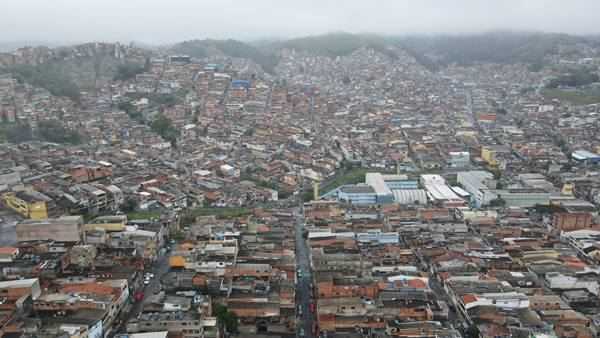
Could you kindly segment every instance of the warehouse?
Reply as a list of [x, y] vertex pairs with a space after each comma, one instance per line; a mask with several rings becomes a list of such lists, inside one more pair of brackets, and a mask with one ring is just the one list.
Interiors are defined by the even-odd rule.
[[365, 183], [372, 187], [375, 192], [376, 196], [376, 203], [380, 204], [391, 203], [395, 200], [392, 192], [390, 188], [386, 184], [382, 174], [378, 173], [367, 173], [365, 176]]
[[17, 224], [16, 228], [17, 238], [17, 242], [40, 241], [74, 242], [80, 242], [83, 237], [83, 216], [64, 216], [55, 219], [25, 220]]
[[572, 158], [576, 161], [580, 163], [587, 164], [599, 164], [600, 162], [600, 155], [590, 152], [586, 150], [577, 150], [572, 153]]

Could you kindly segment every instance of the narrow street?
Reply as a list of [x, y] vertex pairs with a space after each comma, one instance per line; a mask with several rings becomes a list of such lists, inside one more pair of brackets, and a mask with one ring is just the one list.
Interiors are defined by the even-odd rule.
[[298, 317], [299, 322], [297, 334], [298, 337], [302, 337], [300, 334], [302, 328], [304, 333], [304, 337], [314, 337], [313, 332], [314, 313], [310, 312], [310, 303], [314, 301], [311, 288], [312, 278], [309, 257], [309, 250], [306, 242], [302, 235], [304, 227], [304, 218], [301, 210], [297, 215], [295, 232], [296, 250], [296, 261], [297, 269], [301, 271], [301, 277], [297, 278], [297, 287], [296, 291], [297, 311], [300, 306], [302, 315]]
[[154, 274], [154, 277], [149, 284], [142, 287], [142, 291], [144, 292], [144, 298], [142, 301], [134, 302], [128, 305], [121, 315], [121, 323], [113, 333], [113, 334], [126, 333], [126, 325], [129, 320], [139, 317], [137, 316], [142, 312], [144, 302], [148, 299], [148, 297], [160, 291], [161, 284], [160, 280], [169, 270], [168, 255], [161, 255], [157, 259], [150, 268], [144, 272], [149, 272]]

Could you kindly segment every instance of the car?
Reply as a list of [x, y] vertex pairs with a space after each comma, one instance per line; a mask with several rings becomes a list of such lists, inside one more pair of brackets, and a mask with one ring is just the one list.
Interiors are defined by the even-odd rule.
[[146, 277], [149, 278], [153, 278], [156, 276], [152, 273], [146, 273]]
[[304, 337], [304, 330], [305, 329], [301, 328], [300, 327], [299, 334], [300, 337]]
[[145, 285], [149, 285], [150, 284], [150, 280], [144, 280], [143, 284]]

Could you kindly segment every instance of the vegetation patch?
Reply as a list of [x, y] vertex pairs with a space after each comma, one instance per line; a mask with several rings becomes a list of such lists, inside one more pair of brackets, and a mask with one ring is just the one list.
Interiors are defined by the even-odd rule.
[[557, 99], [563, 102], [568, 102], [577, 105], [585, 105], [589, 104], [600, 103], [600, 90], [566, 90], [546, 88], [542, 91], [542, 95], [547, 99]]

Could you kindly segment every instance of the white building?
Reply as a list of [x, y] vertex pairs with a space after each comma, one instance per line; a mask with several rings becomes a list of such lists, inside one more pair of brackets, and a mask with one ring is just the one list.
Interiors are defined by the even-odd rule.
[[447, 162], [447, 166], [450, 168], [465, 168], [469, 167], [470, 163], [470, 153], [468, 152], [449, 152]]
[[490, 188], [490, 186], [495, 187], [494, 175], [485, 171], [467, 171], [457, 173], [457, 181], [465, 190], [471, 194], [471, 202], [475, 208], [479, 208], [489, 204], [490, 202], [498, 197]]
[[546, 274], [545, 279], [546, 284], [550, 289], [555, 290], [561, 290], [565, 291], [569, 290], [584, 289], [597, 296], [599, 295], [600, 291], [600, 287], [597, 281], [586, 280], [582, 280], [575, 277], [571, 276], [564, 275], [558, 272], [550, 272]]
[[465, 304], [465, 309], [470, 309], [474, 308], [478, 306], [491, 306], [506, 310], [525, 309], [529, 308], [529, 298], [525, 294], [517, 292], [506, 292], [502, 293], [486, 293], [474, 295], [475, 300]]

